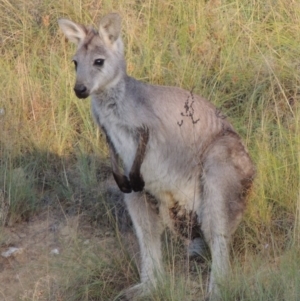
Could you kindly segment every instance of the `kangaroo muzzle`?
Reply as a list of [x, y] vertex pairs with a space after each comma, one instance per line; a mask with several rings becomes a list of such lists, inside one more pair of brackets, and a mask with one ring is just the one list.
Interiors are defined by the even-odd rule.
[[74, 88], [74, 91], [77, 97], [81, 99], [87, 98], [89, 96], [89, 92], [85, 85], [83, 84], [76, 84]]

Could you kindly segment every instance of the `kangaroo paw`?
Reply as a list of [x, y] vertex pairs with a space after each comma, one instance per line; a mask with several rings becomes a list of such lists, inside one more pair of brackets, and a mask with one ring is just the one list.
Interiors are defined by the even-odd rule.
[[128, 179], [125, 175], [113, 173], [114, 178], [120, 190], [124, 193], [130, 193], [132, 192], [132, 188]]
[[130, 183], [132, 190], [136, 192], [142, 191], [144, 188], [145, 183], [141, 174], [139, 173], [130, 173], [129, 175]]

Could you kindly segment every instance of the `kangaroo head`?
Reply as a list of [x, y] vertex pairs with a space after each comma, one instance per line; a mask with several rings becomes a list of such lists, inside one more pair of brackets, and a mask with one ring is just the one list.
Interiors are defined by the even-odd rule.
[[123, 50], [123, 43], [120, 35], [121, 29], [121, 19], [119, 15], [114, 12], [103, 17], [100, 23], [99, 32], [92, 28], [78, 24], [66, 19], [61, 19], [57, 22], [65, 35], [69, 40], [77, 45], [77, 50], [73, 58], [76, 71], [76, 82], [74, 88], [77, 97], [81, 98], [85, 98], [90, 95], [99, 93], [115, 85], [125, 73], [125, 64]]

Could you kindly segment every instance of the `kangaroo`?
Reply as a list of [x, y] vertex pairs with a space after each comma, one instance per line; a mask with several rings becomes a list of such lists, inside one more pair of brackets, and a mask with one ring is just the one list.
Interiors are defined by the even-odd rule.
[[[205, 99], [181, 88], [146, 84], [127, 75], [121, 31], [121, 18], [116, 12], [102, 17], [98, 31], [63, 18], [58, 21], [60, 27], [68, 39], [78, 45], [73, 61], [76, 69], [75, 95], [79, 98], [91, 97], [91, 109], [95, 121], [105, 134], [109, 148], [113, 175], [117, 184], [124, 195], [124, 199], [133, 223], [139, 243], [141, 259], [140, 283], [124, 291], [122, 296], [127, 300], [133, 300], [150, 292], [163, 274], [161, 239], [162, 232], [167, 227], [191, 241], [203, 236], [210, 250], [212, 259], [210, 279], [208, 287], [208, 299], [215, 300], [220, 299], [220, 285], [228, 275], [230, 267], [229, 244], [245, 210], [247, 196], [255, 175], [255, 168], [243, 143], [231, 124], [213, 105]], [[123, 161], [124, 172], [119, 168], [119, 157]]]

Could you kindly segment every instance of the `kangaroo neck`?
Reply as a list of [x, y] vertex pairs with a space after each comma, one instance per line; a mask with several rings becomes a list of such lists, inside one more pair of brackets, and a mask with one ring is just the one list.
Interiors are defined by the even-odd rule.
[[111, 105], [120, 103], [124, 97], [126, 89], [126, 81], [124, 77], [123, 76], [120, 80], [113, 85], [103, 90], [98, 91], [94, 94], [92, 95], [92, 99], [98, 103], [102, 106], [111, 106]]

